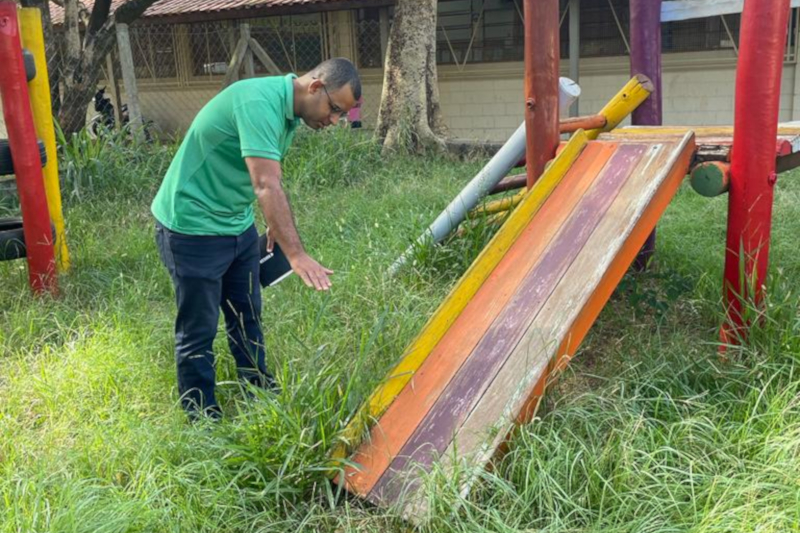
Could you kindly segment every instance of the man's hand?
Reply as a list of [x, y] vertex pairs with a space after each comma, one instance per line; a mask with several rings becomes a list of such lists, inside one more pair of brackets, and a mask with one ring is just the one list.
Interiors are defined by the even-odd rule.
[[321, 265], [307, 254], [303, 253], [296, 258], [288, 258], [293, 270], [303, 281], [308, 287], [312, 287], [319, 291], [327, 291], [331, 286], [331, 282], [328, 276], [335, 272]]

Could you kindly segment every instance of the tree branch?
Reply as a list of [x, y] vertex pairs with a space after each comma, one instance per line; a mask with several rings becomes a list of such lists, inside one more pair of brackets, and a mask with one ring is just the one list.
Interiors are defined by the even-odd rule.
[[95, 0], [86, 29], [87, 37], [97, 33], [109, 17], [111, 4], [111, 0]]
[[158, 0], [129, 0], [118, 8], [113, 15], [116, 22], [128, 24], [139, 18], [149, 7]]

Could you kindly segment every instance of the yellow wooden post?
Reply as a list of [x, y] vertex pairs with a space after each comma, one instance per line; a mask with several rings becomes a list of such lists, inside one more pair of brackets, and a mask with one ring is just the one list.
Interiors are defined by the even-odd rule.
[[647, 99], [654, 89], [652, 82], [645, 76], [641, 75], [637, 75], [630, 80], [609, 102], [598, 114], [606, 117], [606, 124], [604, 127], [585, 131], [587, 135], [592, 140], [597, 138], [599, 134], [613, 130], [630, 114], [643, 102]]
[[60, 189], [54, 127], [50, 94], [50, 89], [40, 9], [36, 8], [22, 8], [19, 12], [20, 27], [23, 47], [30, 51], [34, 58], [36, 67], [36, 75], [29, 83], [31, 106], [38, 138], [43, 141], [47, 156], [47, 162], [43, 169], [44, 181], [49, 213], [56, 230], [55, 252], [59, 268], [63, 271], [69, 270], [70, 262], [66, 241]]

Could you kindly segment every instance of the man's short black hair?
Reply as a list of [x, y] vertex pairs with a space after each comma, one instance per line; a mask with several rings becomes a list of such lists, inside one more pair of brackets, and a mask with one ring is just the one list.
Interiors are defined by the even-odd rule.
[[356, 68], [352, 62], [345, 58], [340, 57], [327, 60], [321, 63], [311, 71], [311, 75], [323, 81], [328, 89], [332, 91], [338, 90], [348, 84], [351, 88], [354, 100], [358, 101], [361, 96], [361, 84], [358, 72]]

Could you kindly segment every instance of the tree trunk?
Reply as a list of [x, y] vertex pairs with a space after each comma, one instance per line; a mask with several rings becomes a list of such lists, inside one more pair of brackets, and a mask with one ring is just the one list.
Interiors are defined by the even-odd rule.
[[59, 124], [65, 133], [74, 133], [85, 127], [87, 108], [95, 91], [105, 56], [110, 51], [115, 39], [115, 22], [128, 24], [140, 17], [156, 0], [129, 0], [120, 6], [113, 15], [109, 17], [111, 0], [95, 0], [89, 19], [85, 23], [84, 37], [81, 41], [78, 0], [65, 0], [65, 19], [66, 43], [63, 61], [64, 69], [62, 73], [63, 91], [62, 103], [58, 115]]
[[421, 153], [429, 149], [444, 150], [445, 146], [443, 137], [446, 133], [440, 109], [436, 62], [436, 24], [437, 0], [399, 0], [396, 6], [394, 21], [390, 33], [385, 65], [384, 81], [376, 135], [383, 142], [384, 152], [398, 149]]

